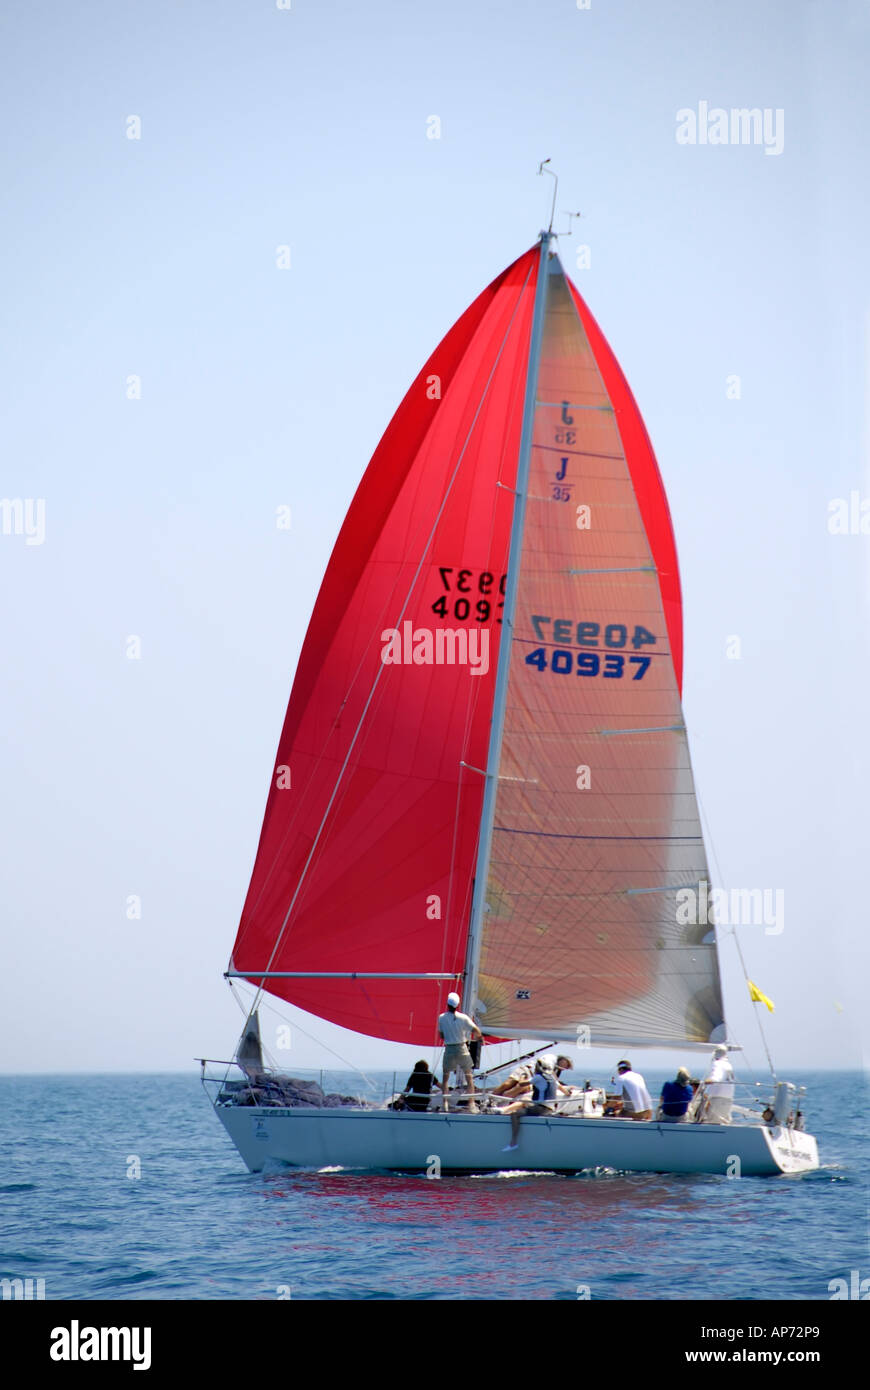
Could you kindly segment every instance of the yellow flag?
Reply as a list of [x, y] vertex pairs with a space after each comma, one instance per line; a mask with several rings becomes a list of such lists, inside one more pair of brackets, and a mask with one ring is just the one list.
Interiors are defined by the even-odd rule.
[[766, 1005], [770, 1012], [774, 1012], [774, 1005], [770, 998], [765, 995], [751, 980], [747, 980], [751, 999], [754, 1002], [760, 1002]]

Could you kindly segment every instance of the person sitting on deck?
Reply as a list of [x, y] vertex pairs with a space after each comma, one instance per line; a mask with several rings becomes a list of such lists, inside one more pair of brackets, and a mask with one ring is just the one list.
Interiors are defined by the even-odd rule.
[[521, 1120], [524, 1114], [533, 1115], [550, 1115], [555, 1113], [554, 1104], [560, 1093], [567, 1096], [571, 1094], [570, 1090], [559, 1082], [556, 1072], [556, 1058], [550, 1053], [537, 1060], [532, 1078], [532, 1095], [530, 1099], [521, 1099], [506, 1108], [504, 1113], [510, 1115], [512, 1128], [510, 1143], [503, 1148], [503, 1153], [515, 1150], [518, 1146], [519, 1130]]
[[433, 1086], [437, 1084], [437, 1078], [430, 1070], [425, 1060], [421, 1060], [416, 1063], [403, 1091], [404, 1108], [414, 1111], [424, 1111], [428, 1109]]
[[693, 1093], [689, 1071], [684, 1067], [679, 1067], [674, 1081], [667, 1081], [663, 1084], [661, 1092], [658, 1119], [668, 1122], [680, 1122], [685, 1121]]
[[467, 1113], [477, 1113], [478, 1109], [474, 1098], [473, 1063], [467, 1044], [472, 1035], [476, 1034], [483, 1043], [482, 1032], [470, 1017], [457, 1011], [461, 997], [452, 991], [447, 998], [447, 1010], [439, 1016], [438, 1023], [439, 1032], [445, 1045], [443, 1062], [442, 1101], [443, 1111], [448, 1111], [448, 1089], [451, 1073], [455, 1068], [463, 1072], [471, 1097]]
[[523, 1064], [515, 1068], [507, 1079], [491, 1090], [490, 1095], [515, 1099], [531, 1095], [532, 1087], [532, 1070]]
[[[573, 1061], [569, 1057], [560, 1054], [556, 1059], [555, 1073], [558, 1080], [561, 1082], [561, 1076], [564, 1071], [573, 1071]], [[581, 1094], [581, 1088], [569, 1085], [568, 1090], [570, 1094], [576, 1096]], [[590, 1082], [586, 1081], [585, 1085], [582, 1089], [588, 1091], [593, 1089]]]
[[621, 1085], [622, 1102], [621, 1113], [623, 1117], [639, 1121], [652, 1119], [652, 1100], [641, 1074], [633, 1071], [628, 1060], [622, 1059], [618, 1064], [618, 1072]]

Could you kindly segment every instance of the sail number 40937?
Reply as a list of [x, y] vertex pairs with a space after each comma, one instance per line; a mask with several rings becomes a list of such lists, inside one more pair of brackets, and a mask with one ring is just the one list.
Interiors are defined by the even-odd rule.
[[505, 592], [506, 574], [499, 576], [493, 572], [449, 567], [438, 567], [444, 591], [431, 606], [433, 612], [443, 619], [470, 620], [485, 624], [492, 618], [500, 624]]
[[[539, 647], [527, 654], [525, 662], [541, 671], [549, 669], [559, 674], [567, 674], [573, 671], [579, 676], [613, 678], [622, 678], [626, 673], [626, 658], [620, 650], [630, 645], [637, 651], [646, 645], [656, 643], [656, 636], [643, 626], [635, 625], [630, 637], [628, 624], [610, 623], [602, 628], [598, 622], [557, 619], [542, 615], [531, 615], [531, 621], [539, 641], [558, 644], [555, 650]], [[631, 655], [627, 658], [632, 680], [641, 680], [651, 663], [651, 656]], [[582, 648], [606, 648], [604, 652], [592, 650], [575, 650], [573, 643]], [[573, 645], [562, 650], [562, 643]]]

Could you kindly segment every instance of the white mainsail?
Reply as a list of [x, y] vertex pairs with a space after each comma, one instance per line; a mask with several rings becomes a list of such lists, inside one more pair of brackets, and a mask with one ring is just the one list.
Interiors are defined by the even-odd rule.
[[504, 724], [498, 766], [481, 934], [478, 997], [481, 1021], [490, 1035], [582, 1039], [593, 1042], [705, 1043], [722, 1035], [723, 1013], [713, 927], [682, 919], [676, 894], [709, 879], [677, 678], [659, 572], [632, 477], [617, 413], [581, 316], [556, 256], [538, 290], [546, 295], [538, 350], [534, 412], [515, 604], [506, 616], [502, 661], [508, 663]]

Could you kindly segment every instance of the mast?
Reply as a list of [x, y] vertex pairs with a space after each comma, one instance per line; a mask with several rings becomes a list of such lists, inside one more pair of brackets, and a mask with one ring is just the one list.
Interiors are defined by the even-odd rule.
[[495, 805], [505, 718], [514, 616], [516, 606], [530, 464], [534, 430], [537, 387], [547, 294], [549, 248], [552, 238], [552, 221], [549, 229], [541, 233], [540, 252], [529, 351], [516, 483], [516, 490], [509, 549], [502, 629], [485, 775], [486, 779], [475, 874], [470, 928], [467, 943], [464, 975], [465, 994], [470, 1014], [476, 1010], [483, 921], [493, 833]]

